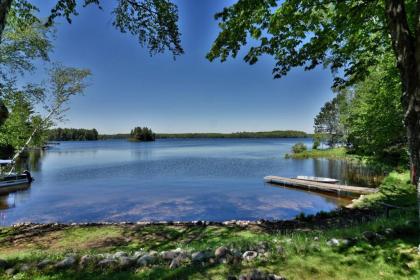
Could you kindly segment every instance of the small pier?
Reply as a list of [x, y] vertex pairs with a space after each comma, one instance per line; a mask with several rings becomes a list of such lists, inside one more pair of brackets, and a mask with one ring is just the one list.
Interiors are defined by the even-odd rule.
[[378, 190], [377, 188], [373, 188], [350, 186], [346, 185], [323, 183], [319, 182], [288, 178], [276, 176], [267, 176], [263, 179], [268, 183], [276, 184], [291, 187], [318, 192], [322, 192], [333, 193], [337, 195], [344, 195], [353, 196], [358, 195], [369, 194], [377, 192]]

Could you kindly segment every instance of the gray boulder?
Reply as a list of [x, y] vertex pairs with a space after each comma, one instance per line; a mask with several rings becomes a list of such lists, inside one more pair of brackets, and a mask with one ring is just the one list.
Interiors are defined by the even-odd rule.
[[40, 269], [44, 268], [53, 263], [52, 262], [52, 261], [48, 259], [45, 259], [43, 260], [37, 264], [37, 267]]
[[372, 242], [383, 239], [383, 236], [377, 233], [369, 231], [365, 231], [364, 233], [363, 231], [363, 235], [362, 233], [364, 239], [368, 241]]
[[20, 267], [20, 272], [26, 272], [30, 270], [32, 268], [30, 264], [22, 264]]
[[128, 268], [134, 266], [134, 263], [135, 265], [137, 259], [133, 257], [129, 257], [123, 256], [119, 258], [119, 266], [122, 268]]
[[137, 265], [142, 266], [147, 266], [152, 264], [156, 261], [156, 257], [152, 255], [148, 254], [145, 255], [141, 257], [137, 260]]
[[231, 252], [229, 250], [227, 247], [223, 246], [216, 248], [215, 252], [214, 253], [215, 257], [219, 259], [219, 258], [223, 258], [224, 257]]
[[255, 251], [247, 251], [243, 253], [242, 258], [243, 259], [247, 261], [250, 261], [254, 259], [258, 256], [258, 253]]
[[69, 268], [73, 266], [76, 262], [76, 258], [73, 256], [68, 256], [61, 261], [57, 263], [56, 263], [55, 267], [60, 269], [63, 268]]
[[160, 253], [160, 257], [164, 260], [173, 260], [175, 258], [179, 255], [179, 252], [177, 251], [171, 250], [173, 251], [164, 251]]
[[92, 261], [96, 258], [90, 255], [83, 255], [80, 260], [79, 262], [79, 266], [83, 269], [87, 267], [90, 264], [88, 263], [94, 262]]
[[120, 251], [116, 252], [113, 256], [113, 257], [118, 259], [122, 257], [127, 257], [128, 255], [127, 253], [122, 251]]
[[200, 251], [192, 254], [191, 257], [193, 262], [201, 262], [205, 261], [210, 258], [211, 258], [211, 254], [205, 251]]
[[97, 265], [102, 268], [109, 268], [114, 266], [117, 265], [117, 261], [115, 259], [111, 258], [108, 258], [104, 259], [100, 261], [99, 261]]
[[134, 257], [137, 259], [145, 255], [147, 253], [144, 251], [137, 251], [133, 254], [133, 258]]
[[16, 269], [14, 268], [9, 268], [5, 270], [5, 274], [10, 276], [15, 274], [16, 273]]
[[170, 269], [174, 269], [178, 268], [181, 264], [181, 260], [178, 258], [174, 258], [171, 262], [169, 266]]
[[336, 239], [337, 238], [334, 238], [330, 239], [328, 242], [327, 240], [327, 245], [334, 247], [336, 247], [340, 245], [340, 240]]

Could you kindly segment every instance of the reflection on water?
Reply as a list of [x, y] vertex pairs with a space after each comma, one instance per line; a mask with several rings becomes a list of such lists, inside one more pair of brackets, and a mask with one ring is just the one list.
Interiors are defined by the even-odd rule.
[[[45, 151], [31, 151], [29, 158], [19, 163], [19, 169], [30, 169], [35, 180], [29, 190], [0, 197], [0, 218], [3, 225], [22, 221], [43, 222], [131, 221], [144, 220], [214, 220], [218, 221], [234, 219], [254, 220], [259, 219], [283, 219], [292, 218], [302, 212], [312, 214], [321, 211], [327, 211], [348, 203], [349, 199], [264, 184], [263, 177], [269, 175], [292, 177], [299, 175], [310, 175], [337, 178], [344, 184], [367, 185], [375, 185], [380, 178], [375, 178], [372, 170], [342, 161], [318, 159], [296, 160], [284, 158], [294, 144], [302, 139], [167, 139], [149, 143], [135, 143], [124, 141], [64, 142]], [[307, 146], [311, 145], [310, 139], [305, 139]]]
[[313, 159], [314, 174], [319, 174], [316, 176], [325, 177], [329, 177], [339, 179], [341, 184], [350, 185], [369, 187], [377, 187], [383, 179], [383, 172], [372, 167], [367, 166], [358, 164], [356, 162], [352, 162], [341, 160]]

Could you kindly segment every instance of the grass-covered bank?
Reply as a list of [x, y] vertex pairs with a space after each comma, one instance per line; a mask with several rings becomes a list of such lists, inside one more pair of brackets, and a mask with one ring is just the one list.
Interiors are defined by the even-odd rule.
[[[296, 220], [272, 222], [264, 221], [257, 223], [194, 223], [136, 224], [36, 225], [32, 224], [0, 228], [0, 279], [226, 279], [248, 274], [255, 269], [290, 279], [420, 279], [420, 232], [415, 200], [415, 187], [407, 183], [408, 173], [393, 173], [389, 175], [380, 187], [380, 192], [360, 199], [355, 209], [343, 209], [329, 213], [320, 213], [314, 216], [301, 215]], [[396, 204], [406, 208], [392, 210], [387, 218], [380, 203], [384, 202]], [[256, 279], [276, 279], [272, 278], [251, 278]]]
[[[284, 233], [259, 226], [250, 226], [244, 227], [232, 225], [228, 226], [216, 225], [209, 226], [191, 225], [105, 225], [56, 227], [30, 235], [28, 230], [31, 226], [1, 229], [0, 257], [16, 270], [1, 274], [2, 279], [225, 279], [229, 276], [236, 276], [247, 273], [255, 268], [291, 279], [418, 279], [420, 275], [420, 256], [417, 250], [420, 240], [417, 223], [411, 221], [416, 217], [414, 212], [395, 211], [390, 218], [378, 217], [366, 223], [360, 223], [345, 227], [333, 227], [326, 229], [311, 229], [310, 224], [306, 227]], [[259, 252], [257, 257], [249, 261], [216, 261], [215, 257], [211, 260], [195, 263], [187, 259], [177, 268], [169, 268], [170, 261], [159, 257], [153, 264], [143, 265], [134, 264], [130, 267], [122, 268], [117, 265], [108, 267], [91, 264], [82, 269], [79, 263], [83, 255], [99, 256], [108, 253], [125, 252], [132, 257], [137, 251], [158, 252], [157, 256], [162, 256], [162, 252], [178, 248], [189, 252], [214, 251], [222, 245], [232, 251], [236, 250], [242, 253], [251, 250]], [[70, 255], [75, 256], [76, 262], [68, 267], [57, 269], [53, 264]], [[50, 260], [50, 264], [38, 268], [39, 262]]]
[[289, 153], [284, 156], [287, 158], [299, 159], [316, 158], [320, 158], [339, 159], [343, 159], [352, 160], [359, 159], [359, 157], [347, 153], [347, 149], [343, 147], [338, 148], [322, 149], [317, 149], [305, 150], [294, 153]]

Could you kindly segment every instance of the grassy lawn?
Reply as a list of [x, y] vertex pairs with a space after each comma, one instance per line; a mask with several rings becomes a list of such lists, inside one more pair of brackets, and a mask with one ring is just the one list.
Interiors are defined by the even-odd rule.
[[[57, 261], [70, 253], [80, 256], [87, 254], [122, 251], [130, 253], [140, 249], [162, 251], [180, 247], [191, 251], [212, 250], [222, 245], [244, 251], [262, 243], [267, 244], [269, 256], [249, 262], [242, 262], [238, 264], [212, 264], [200, 265], [190, 264], [174, 269], [169, 269], [167, 263], [160, 263], [150, 267], [125, 270], [99, 270], [93, 267], [82, 271], [75, 268], [59, 271], [53, 269], [45, 270], [33, 269], [10, 276], [2, 274], [3, 279], [225, 279], [230, 275], [238, 275], [254, 268], [284, 276], [288, 279], [420, 279], [420, 257], [416, 248], [420, 242], [417, 223], [407, 222], [416, 218], [415, 211], [395, 211], [388, 220], [381, 216], [369, 222], [345, 228], [333, 228], [325, 230], [309, 230], [284, 233], [268, 231], [258, 227], [218, 226], [177, 226], [159, 225], [139, 226], [135, 225], [70, 227], [40, 234], [32, 237], [13, 240], [17, 233], [9, 228], [3, 229], [0, 251], [0, 257], [12, 263], [36, 263], [47, 258]], [[365, 231], [381, 233], [384, 238], [373, 242], [365, 240], [362, 236]], [[354, 240], [351, 245], [331, 246], [326, 243], [332, 238]]]

